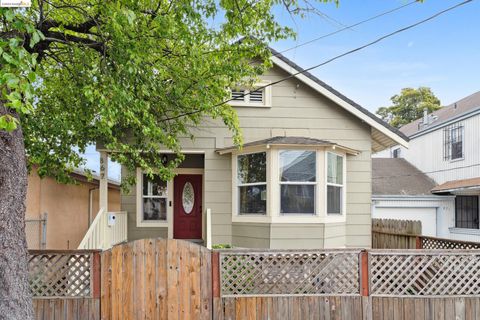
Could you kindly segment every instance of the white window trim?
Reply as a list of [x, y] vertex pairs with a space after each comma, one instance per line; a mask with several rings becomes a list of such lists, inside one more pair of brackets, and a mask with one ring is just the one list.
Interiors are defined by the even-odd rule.
[[[236, 107], [245, 107], [266, 108], [270, 108], [272, 105], [272, 90], [271, 86], [270, 86], [263, 88], [264, 92], [263, 103], [254, 102], [250, 102], [249, 95], [246, 95], [244, 101], [238, 100], [233, 100], [229, 101], [229, 105]], [[252, 88], [259, 88], [271, 84], [271, 81], [263, 80], [263, 81], [255, 83]], [[252, 90], [244, 89], [246, 93], [250, 92]]]
[[[346, 221], [346, 194], [347, 190], [346, 181], [347, 172], [346, 163], [347, 153], [333, 152], [334, 148], [288, 147], [290, 148], [272, 146], [268, 147], [263, 146], [251, 149], [247, 152], [235, 151], [232, 155], [232, 223], [264, 223], [287, 224], [324, 223], [340, 223]], [[280, 214], [280, 203], [279, 162], [279, 150], [309, 150], [316, 151], [317, 170], [315, 215], [309, 214]], [[238, 215], [237, 168], [238, 155], [250, 154], [259, 152], [266, 152], [267, 158], [267, 210], [266, 215]], [[343, 157], [344, 164], [343, 207], [342, 206], [343, 214], [327, 214], [327, 186], [326, 182], [327, 176], [327, 152], [335, 153]]]
[[169, 205], [171, 200], [173, 203], [173, 183], [170, 181], [167, 182], [167, 215], [166, 220], [160, 221], [147, 221], [143, 220], [143, 189], [142, 191], [143, 183], [143, 171], [139, 168], [137, 168], [136, 187], [136, 227], [153, 227], [157, 228], [161, 227], [164, 228], [168, 228], [169, 237], [170, 239], [170, 232], [173, 231], [173, 206]]
[[[313, 151], [315, 154], [315, 182], [301, 181], [280, 181], [280, 164], [277, 169], [278, 173], [277, 182], [279, 185], [279, 189], [277, 194], [278, 200], [278, 215], [281, 217], [289, 216], [290, 217], [314, 217], [318, 216], [318, 210], [317, 206], [318, 202], [318, 190], [317, 185], [319, 184], [318, 179], [318, 150], [313, 150], [308, 148], [302, 149], [290, 149], [287, 148], [283, 149], [278, 149], [277, 154], [278, 163], [280, 163], [280, 155], [282, 151]], [[314, 185], [314, 213], [281, 213], [281, 185]]]
[[461, 127], [453, 128], [450, 129], [450, 144], [452, 144], [452, 138], [453, 130], [458, 130], [459, 128], [461, 132], [462, 142], [462, 157], [457, 158], [453, 159], [452, 156], [453, 149], [451, 145], [450, 148], [450, 162], [454, 162], [461, 161], [465, 159], [465, 134], [464, 125], [462, 122]]
[[[346, 221], [346, 194], [347, 196], [346, 189], [346, 178], [347, 174], [346, 165], [346, 154], [332, 151], [326, 151], [325, 154], [325, 187], [325, 211], [326, 221], [331, 222], [342, 222]], [[343, 185], [328, 182], [328, 153], [338, 156], [342, 157], [343, 167]], [[328, 185], [342, 187], [342, 206], [340, 214], [336, 213], [328, 213]]]

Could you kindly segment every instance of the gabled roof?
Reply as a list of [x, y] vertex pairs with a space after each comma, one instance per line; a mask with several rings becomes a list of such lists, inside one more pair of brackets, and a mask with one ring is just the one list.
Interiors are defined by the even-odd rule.
[[408, 147], [409, 138], [397, 129], [391, 126], [352, 100], [348, 98], [307, 71], [280, 53], [270, 47], [272, 54], [272, 62], [279, 67], [299, 80], [305, 83], [315, 90], [328, 98], [372, 127], [372, 137], [373, 141], [372, 146], [373, 151], [377, 152], [389, 147], [399, 144]]
[[[298, 145], [310, 147], [328, 147], [337, 148], [346, 152], [355, 155], [359, 153], [358, 151], [329, 141], [312, 138], [303, 137], [281, 136], [277, 136], [275, 137], [269, 138], [255, 141], [243, 144], [243, 149], [247, 149], [252, 147], [261, 146], [293, 146]], [[230, 153], [239, 149], [237, 146], [230, 146], [230, 147], [218, 149], [216, 151], [217, 153], [222, 154]]]
[[473, 112], [477, 110], [480, 111], [480, 91], [451, 104], [431, 113], [431, 115], [438, 117], [434, 122], [429, 125], [425, 127], [421, 127], [420, 125], [423, 119], [423, 118], [418, 119], [400, 128], [401, 132], [410, 137], [424, 131], [427, 131], [432, 128], [440, 126], [450, 121], [468, 114]]
[[430, 190], [435, 187], [436, 183], [425, 174], [418, 169], [403, 158], [372, 158], [372, 195], [431, 195]]

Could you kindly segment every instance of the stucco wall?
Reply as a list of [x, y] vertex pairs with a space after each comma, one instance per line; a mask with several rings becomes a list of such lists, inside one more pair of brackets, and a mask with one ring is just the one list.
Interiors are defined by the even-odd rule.
[[[28, 177], [28, 184], [26, 204], [26, 219], [39, 219], [44, 213], [48, 213], [47, 228], [47, 238], [46, 236], [47, 249], [76, 249], [88, 229], [89, 197], [89, 190], [93, 188], [98, 188], [94, 183], [82, 182], [77, 185], [70, 184], [68, 185], [58, 183], [53, 179], [48, 177], [41, 180], [34, 169]], [[109, 188], [109, 211], [120, 211], [120, 190], [117, 188]], [[99, 209], [98, 189], [93, 192], [93, 200], [92, 221]], [[27, 232], [34, 232], [28, 226], [27, 227]]]
[[[369, 247], [371, 243], [371, 133], [370, 127], [340, 107], [296, 79], [291, 79], [272, 86], [272, 108], [236, 107], [245, 143], [275, 136], [302, 136], [327, 140], [360, 151], [359, 156], [348, 156], [346, 169], [347, 179], [347, 217], [345, 223], [319, 224], [286, 224], [280, 225], [232, 223], [232, 186], [231, 155], [218, 155], [214, 150], [232, 145], [231, 133], [220, 120], [207, 119], [198, 127], [193, 130], [196, 140], [182, 139], [183, 150], [203, 151], [205, 156], [204, 191], [204, 208], [212, 209], [212, 243], [228, 243], [243, 247], [301, 248], [312, 247]], [[135, 223], [135, 191], [133, 187], [131, 192], [122, 198], [122, 209], [129, 211], [129, 237], [149, 236], [153, 230], [133, 230], [132, 223]], [[289, 75], [277, 67], [261, 78], [265, 80], [276, 81]], [[165, 234], [167, 229], [154, 232]]]

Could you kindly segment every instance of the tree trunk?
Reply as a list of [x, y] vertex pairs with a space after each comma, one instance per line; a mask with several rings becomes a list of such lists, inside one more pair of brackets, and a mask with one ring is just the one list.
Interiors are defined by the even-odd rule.
[[[25, 232], [25, 202], [27, 187], [27, 172], [23, 136], [20, 125], [17, 130], [10, 132], [0, 131], [0, 319], [17, 320], [33, 320], [33, 309], [28, 280], [28, 274], [27, 259], [28, 255]], [[3, 113], [4, 108], [0, 106], [0, 117]]]

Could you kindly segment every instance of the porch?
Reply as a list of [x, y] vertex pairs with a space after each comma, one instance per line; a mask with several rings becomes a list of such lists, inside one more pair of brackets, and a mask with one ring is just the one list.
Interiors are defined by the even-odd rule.
[[[78, 249], [99, 249], [106, 250], [117, 244], [138, 239], [153, 238], [184, 239], [211, 248], [211, 209], [204, 209], [205, 188], [204, 175], [204, 153], [197, 151], [185, 152], [185, 159], [175, 171], [176, 175], [174, 179], [166, 182], [157, 177], [152, 177], [145, 174], [138, 168], [135, 173], [136, 183], [132, 188], [130, 193], [122, 196], [122, 212], [110, 212], [108, 206], [107, 180], [108, 174], [108, 152], [100, 150], [100, 162], [99, 211], [80, 244]], [[175, 155], [171, 153], [166, 152], [159, 155], [165, 163], [174, 159]]]

